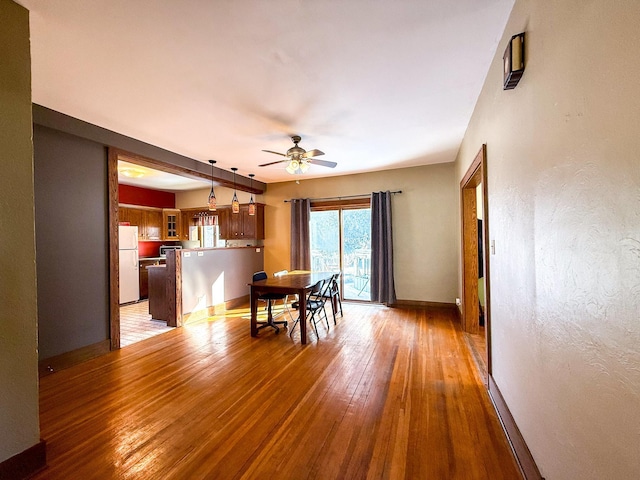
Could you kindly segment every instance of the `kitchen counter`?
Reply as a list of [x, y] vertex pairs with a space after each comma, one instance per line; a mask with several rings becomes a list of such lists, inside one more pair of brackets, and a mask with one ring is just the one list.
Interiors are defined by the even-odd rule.
[[148, 274], [149, 312], [154, 320], [159, 320], [166, 321], [169, 326], [173, 326], [171, 320], [168, 309], [170, 300], [167, 295], [167, 267], [164, 263], [163, 265], [150, 265], [146, 267]]

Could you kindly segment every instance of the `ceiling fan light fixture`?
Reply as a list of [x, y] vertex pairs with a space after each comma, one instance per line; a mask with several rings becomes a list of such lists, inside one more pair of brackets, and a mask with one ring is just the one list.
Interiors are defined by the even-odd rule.
[[292, 159], [289, 164], [286, 168], [286, 171], [291, 174], [295, 174], [298, 173], [299, 167], [300, 165], [298, 161], [294, 159]]
[[240, 210], [240, 207], [236, 191], [236, 183], [235, 179], [236, 171], [239, 169], [235, 167], [230, 168], [233, 172], [234, 194], [232, 200], [232, 213], [234, 214], [238, 214]]
[[211, 211], [216, 211], [217, 206], [217, 202], [216, 197], [214, 192], [213, 175], [213, 165], [217, 162], [214, 160], [208, 160], [211, 165], [211, 190], [208, 199], [208, 209]]
[[302, 137], [296, 135], [291, 137], [294, 146], [287, 150], [286, 154], [270, 150], [261, 150], [265, 152], [282, 156], [284, 159], [259, 165], [259, 167], [265, 167], [283, 162], [288, 162], [284, 170], [290, 174], [302, 174], [306, 172], [312, 164], [333, 168], [337, 166], [337, 162], [316, 159], [315, 157], [325, 154], [318, 149], [306, 150], [298, 146]]

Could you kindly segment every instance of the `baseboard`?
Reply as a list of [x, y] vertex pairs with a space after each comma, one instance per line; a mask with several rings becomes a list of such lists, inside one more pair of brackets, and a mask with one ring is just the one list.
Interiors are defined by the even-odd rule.
[[454, 303], [436, 302], [427, 301], [407, 300], [402, 300], [398, 299], [391, 307], [402, 307], [421, 308], [425, 308], [427, 309], [431, 308], [451, 310], [457, 307]]
[[249, 303], [250, 297], [248, 294], [219, 304], [206, 307], [200, 310], [183, 314], [183, 324], [202, 320], [211, 316], [219, 314], [224, 314], [226, 311], [245, 306]]
[[20, 453], [0, 463], [0, 480], [24, 480], [46, 467], [46, 442], [42, 439], [41, 441]]
[[83, 347], [69, 352], [45, 359], [39, 361], [38, 368], [40, 377], [48, 375], [56, 371], [64, 369], [91, 359], [105, 354], [111, 351], [111, 347], [110, 340], [108, 339], [103, 341]]
[[526, 443], [495, 381], [490, 374], [488, 377], [488, 388], [490, 397], [497, 412], [502, 425], [520, 468], [522, 474], [526, 480], [544, 480]]

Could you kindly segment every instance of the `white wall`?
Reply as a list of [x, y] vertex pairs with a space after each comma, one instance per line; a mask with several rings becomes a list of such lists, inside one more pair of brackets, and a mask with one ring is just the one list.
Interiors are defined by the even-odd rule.
[[28, 11], [9, 0], [0, 0], [0, 17], [2, 24], [0, 31], [0, 57], [2, 65], [0, 70], [0, 156], [3, 165], [0, 180], [0, 244], [2, 248], [0, 262], [0, 463], [39, 442], [37, 344], [37, 327], [33, 175], [30, 57]]
[[[640, 137], [638, 129], [640, 118], [640, 1], [570, 0], [548, 2], [517, 0], [457, 158], [457, 179], [461, 179], [483, 142], [487, 144], [490, 238], [495, 241], [496, 254], [491, 256], [492, 333], [493, 375], [542, 473], [548, 479], [632, 479], [640, 476], [640, 223]], [[526, 70], [516, 90], [502, 91], [502, 55], [509, 36], [526, 30]]]
[[290, 203], [284, 203], [284, 199], [299, 198], [318, 198], [364, 194], [385, 190], [402, 190], [403, 194], [395, 195], [392, 200], [395, 284], [397, 299], [402, 300], [451, 303], [455, 302], [457, 280], [456, 261], [458, 254], [456, 238], [457, 197], [453, 163], [308, 180], [303, 176], [299, 178], [300, 183], [290, 182], [269, 184], [265, 197], [265, 271], [272, 272], [290, 268]]

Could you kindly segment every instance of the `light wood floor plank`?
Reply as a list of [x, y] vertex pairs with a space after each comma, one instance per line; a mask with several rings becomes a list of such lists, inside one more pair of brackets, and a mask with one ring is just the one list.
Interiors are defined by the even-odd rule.
[[311, 333], [309, 345], [300, 346], [299, 335], [262, 330], [258, 338], [250, 337], [247, 309], [185, 326], [42, 378], [40, 387], [41, 437], [47, 441], [48, 467], [34, 479], [296, 479], [521, 479], [492, 405], [453, 317], [445, 312], [344, 303], [344, 316], [328, 330], [319, 325], [319, 339]]

